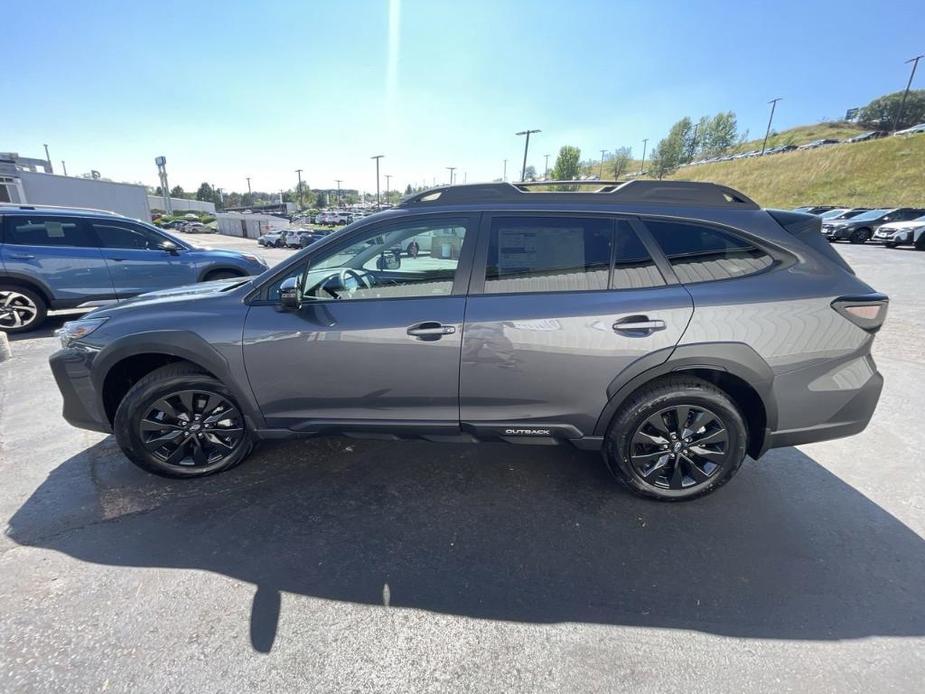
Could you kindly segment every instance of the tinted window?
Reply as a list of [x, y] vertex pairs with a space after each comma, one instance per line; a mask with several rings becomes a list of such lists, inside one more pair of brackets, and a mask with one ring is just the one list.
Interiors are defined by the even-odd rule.
[[607, 289], [612, 247], [612, 225], [611, 220], [559, 218], [559, 217], [494, 218], [491, 228], [484, 292], [491, 293], [578, 291]]
[[155, 249], [160, 247], [166, 239], [154, 231], [141, 227], [124, 223], [94, 222], [93, 227], [102, 247], [107, 248], [132, 249]]
[[85, 247], [97, 245], [89, 234], [82, 220], [52, 217], [36, 217], [14, 216], [9, 218], [5, 239], [5, 243], [20, 245]]
[[705, 226], [675, 222], [647, 221], [646, 225], [667, 256], [680, 281], [684, 283], [691, 283], [739, 277], [761, 271], [773, 264], [773, 258], [747, 241], [722, 231]]
[[617, 222], [614, 241], [614, 265], [611, 283], [611, 289], [618, 289], [641, 288], [664, 285], [665, 282], [648, 252], [628, 222], [622, 220]]

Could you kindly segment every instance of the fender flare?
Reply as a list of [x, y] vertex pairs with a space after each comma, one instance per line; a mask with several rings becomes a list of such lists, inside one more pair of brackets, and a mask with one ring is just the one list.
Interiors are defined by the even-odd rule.
[[9, 280], [17, 284], [24, 285], [37, 291], [47, 303], [50, 309], [57, 299], [50, 287], [43, 281], [34, 277], [13, 271], [2, 270], [0, 273], [0, 283]]
[[257, 430], [265, 427], [264, 418], [244, 375], [242, 379], [235, 374], [226, 357], [212, 345], [195, 333], [188, 331], [159, 330], [128, 335], [106, 346], [94, 359], [91, 377], [99, 402], [100, 412], [104, 411], [103, 402], [104, 384], [112, 368], [124, 359], [144, 354], [163, 354], [185, 360], [211, 373], [233, 393], [252, 429]]
[[706, 370], [729, 373], [747, 383], [757, 394], [765, 409], [766, 428], [771, 431], [776, 429], [778, 418], [777, 408], [772, 394], [774, 374], [767, 362], [747, 344], [736, 342], [688, 344], [656, 351], [636, 361], [615, 377], [607, 389], [608, 401], [594, 428], [594, 436], [604, 436], [611, 421], [625, 400], [640, 387], [657, 378], [673, 373], [696, 370]]

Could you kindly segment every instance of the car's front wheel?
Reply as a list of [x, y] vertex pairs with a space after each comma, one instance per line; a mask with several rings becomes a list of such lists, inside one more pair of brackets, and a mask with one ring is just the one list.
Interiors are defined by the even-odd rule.
[[871, 233], [869, 229], [864, 228], [853, 231], [849, 239], [850, 243], [855, 244], [859, 244], [866, 243], [866, 241], [870, 239]]
[[33, 291], [24, 287], [0, 284], [0, 331], [8, 333], [17, 333], [35, 329], [44, 322], [47, 311], [47, 307], [42, 297]]
[[746, 452], [747, 430], [744, 420], [736, 405], [726, 393], [707, 382], [693, 377], [671, 377], [645, 387], [632, 396], [613, 421], [607, 435], [604, 449], [605, 461], [613, 476], [638, 495], [665, 501], [689, 500], [710, 493], [730, 480], [740, 467]]
[[119, 445], [129, 460], [148, 472], [169, 477], [200, 477], [229, 469], [240, 463], [252, 449], [253, 439], [241, 410], [233, 395], [221, 382], [190, 364], [171, 364], [155, 370], [134, 384], [120, 403], [114, 420], [114, 432]]

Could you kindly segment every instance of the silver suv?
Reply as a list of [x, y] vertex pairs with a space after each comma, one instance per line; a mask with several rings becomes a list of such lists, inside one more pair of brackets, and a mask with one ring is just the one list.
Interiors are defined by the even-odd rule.
[[758, 459], [767, 449], [851, 435], [864, 429], [876, 406], [883, 382], [870, 353], [874, 336], [886, 317], [888, 299], [861, 281], [821, 234], [818, 216], [762, 209], [738, 191], [715, 184], [637, 180], [623, 184], [596, 182], [592, 192], [570, 192], [568, 183], [529, 185], [493, 184], [443, 187], [419, 194], [313, 244], [258, 278], [152, 294], [96, 311], [61, 330], [62, 347], [50, 360], [64, 399], [64, 417], [75, 426], [114, 433], [127, 458], [147, 470], [162, 475], [197, 477], [234, 467], [262, 439], [332, 434], [453, 441], [572, 446], [601, 453], [613, 476], [639, 494], [662, 500], [690, 499], [719, 488], [737, 472], [746, 454]]

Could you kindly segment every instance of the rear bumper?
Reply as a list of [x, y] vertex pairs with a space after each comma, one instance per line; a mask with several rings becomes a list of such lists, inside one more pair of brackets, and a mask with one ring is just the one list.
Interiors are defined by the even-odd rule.
[[817, 442], [850, 436], [859, 433], [865, 429], [873, 415], [883, 387], [883, 376], [875, 371], [862, 387], [841, 408], [825, 421], [806, 427], [774, 431], [768, 435], [766, 448], [776, 448]]
[[63, 416], [72, 426], [111, 434], [112, 428], [103, 408], [101, 399], [93, 385], [90, 375], [90, 369], [95, 353], [85, 349], [67, 348], [56, 351], [49, 359], [51, 369], [63, 399]]

